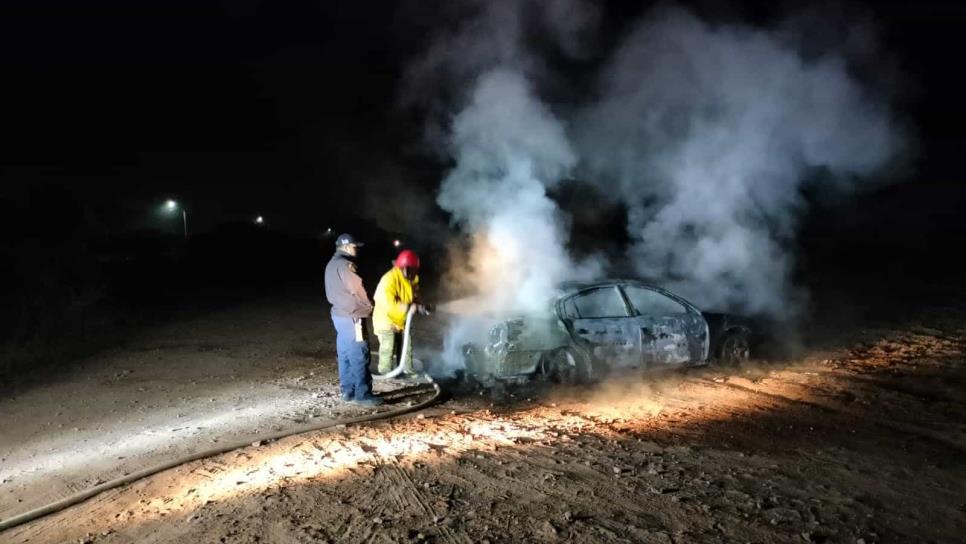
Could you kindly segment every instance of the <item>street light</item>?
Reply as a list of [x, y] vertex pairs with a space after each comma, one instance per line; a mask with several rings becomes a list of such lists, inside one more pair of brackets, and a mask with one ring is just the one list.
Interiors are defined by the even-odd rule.
[[400, 247], [401, 243], [401, 241], [397, 239], [393, 241], [393, 246], [397, 248]]
[[[178, 207], [178, 203], [175, 201], [170, 199], [165, 202], [165, 210], [169, 212], [174, 212]], [[187, 241], [187, 230], [186, 211], [183, 207], [182, 210], [184, 237]]]
[[257, 216], [255, 220], [255, 223], [258, 224], [263, 224], [264, 222], [264, 220], [262, 216]]

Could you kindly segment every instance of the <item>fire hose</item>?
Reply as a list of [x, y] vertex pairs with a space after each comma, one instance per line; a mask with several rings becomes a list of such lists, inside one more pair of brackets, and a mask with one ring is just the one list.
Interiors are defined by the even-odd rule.
[[[424, 409], [433, 405], [439, 401], [442, 395], [441, 386], [430, 377], [425, 375], [432, 387], [434, 393], [430, 398], [419, 403], [394, 410], [354, 417], [328, 421], [248, 438], [242, 441], [194, 453], [159, 464], [97, 485], [73, 495], [4, 520], [0, 520], [0, 531], [4, 531], [73, 506], [104, 492], [184, 464], [250, 446], [254, 443], [275, 441], [293, 435], [326, 429], [341, 425], [358, 424], [397, 417]], [[403, 351], [408, 348], [411, 319], [416, 305], [412, 305], [407, 315]], [[401, 356], [399, 365], [391, 372], [377, 378], [388, 379], [402, 372], [404, 360]]]
[[[410, 304], [407, 311], [403, 336], [402, 346], [398, 363], [396, 367], [389, 372], [382, 374], [372, 375], [375, 380], [388, 380], [396, 377], [404, 371], [407, 351], [410, 347], [409, 345], [411, 341], [410, 334], [412, 318], [417, 309], [417, 304]], [[434, 383], [431, 377], [427, 374], [422, 374], [428, 379], [430, 383]]]

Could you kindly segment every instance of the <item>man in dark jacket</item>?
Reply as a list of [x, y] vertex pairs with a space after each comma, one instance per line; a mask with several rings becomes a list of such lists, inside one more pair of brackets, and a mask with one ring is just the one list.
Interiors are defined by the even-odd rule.
[[342, 399], [367, 406], [382, 405], [382, 400], [372, 394], [372, 379], [369, 370], [370, 354], [368, 342], [368, 328], [365, 321], [371, 316], [373, 307], [367, 295], [355, 264], [358, 248], [364, 245], [348, 234], [341, 234], [336, 241], [336, 252], [325, 268], [325, 289], [326, 297], [332, 306], [331, 317], [337, 333], [337, 356]]

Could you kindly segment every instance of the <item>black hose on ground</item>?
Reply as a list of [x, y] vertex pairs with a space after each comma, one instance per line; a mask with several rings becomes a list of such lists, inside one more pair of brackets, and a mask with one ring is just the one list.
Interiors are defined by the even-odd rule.
[[341, 425], [356, 424], [392, 418], [415, 412], [429, 407], [438, 402], [443, 394], [438, 383], [430, 379], [434, 392], [432, 397], [417, 404], [390, 411], [349, 418], [328, 421], [323, 423], [305, 426], [269, 434], [249, 438], [245, 440], [181, 457], [95, 486], [71, 496], [4, 520], [0, 520], [0, 531], [4, 531], [78, 504], [101, 493], [136, 481], [174, 467], [190, 462], [218, 455], [249, 446], [256, 442], [265, 442], [277, 440], [297, 434], [325, 429]]

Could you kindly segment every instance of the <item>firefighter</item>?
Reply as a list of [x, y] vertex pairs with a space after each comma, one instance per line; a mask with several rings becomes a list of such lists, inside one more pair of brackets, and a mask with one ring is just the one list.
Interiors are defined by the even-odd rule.
[[[418, 273], [420, 262], [416, 253], [411, 250], [402, 250], [393, 262], [393, 267], [383, 275], [377, 286], [374, 297], [373, 328], [379, 343], [379, 357], [378, 370], [381, 375], [393, 370], [393, 355], [397, 350], [401, 351], [407, 313], [411, 304], [417, 304], [419, 280]], [[414, 375], [412, 360], [412, 339], [407, 344], [406, 353], [398, 353], [399, 360], [403, 361], [405, 375]], [[419, 311], [427, 313], [421, 305], [416, 305]]]
[[349, 234], [341, 234], [336, 241], [336, 251], [325, 269], [325, 295], [332, 307], [331, 316], [337, 335], [337, 350], [340, 385], [342, 399], [366, 406], [382, 405], [382, 399], [372, 394], [372, 380], [369, 368], [370, 356], [366, 320], [370, 317], [373, 307], [368, 298], [361, 279], [357, 272], [355, 260], [362, 244]]

